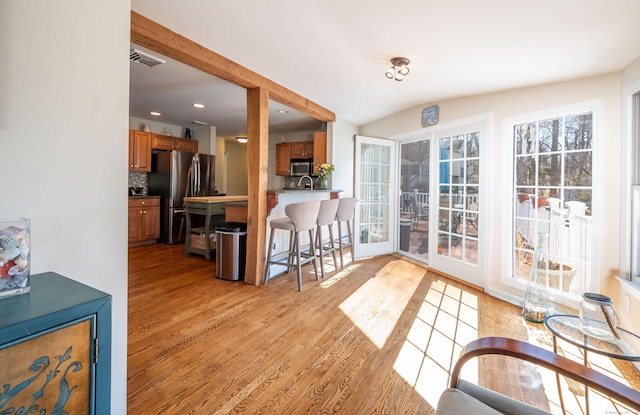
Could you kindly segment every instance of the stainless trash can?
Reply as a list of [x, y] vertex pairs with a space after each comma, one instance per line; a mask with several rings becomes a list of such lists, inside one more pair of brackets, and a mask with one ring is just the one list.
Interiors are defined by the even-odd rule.
[[215, 230], [216, 236], [216, 276], [221, 279], [234, 281], [243, 279], [245, 274], [246, 254], [246, 223], [226, 222], [216, 226]]

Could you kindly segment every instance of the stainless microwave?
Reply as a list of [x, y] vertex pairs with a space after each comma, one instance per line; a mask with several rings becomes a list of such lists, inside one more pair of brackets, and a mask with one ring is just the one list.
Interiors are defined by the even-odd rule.
[[308, 175], [312, 175], [313, 171], [313, 163], [310, 161], [292, 161], [290, 165], [290, 175], [298, 177]]

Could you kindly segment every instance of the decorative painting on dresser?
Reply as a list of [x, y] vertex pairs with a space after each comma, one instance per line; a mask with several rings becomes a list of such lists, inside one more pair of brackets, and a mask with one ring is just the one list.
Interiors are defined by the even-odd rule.
[[67, 327], [38, 336], [0, 351], [0, 366], [4, 371], [2, 382], [4, 390], [0, 394], [0, 410], [4, 411], [12, 409], [9, 413], [68, 414], [88, 414], [90, 401], [91, 357], [91, 347], [90, 342], [92, 321], [86, 319]]
[[105, 293], [55, 273], [49, 272], [32, 276], [32, 291], [22, 295], [0, 299], [0, 414], [26, 414], [53, 415], [57, 414], [110, 415], [111, 375], [111, 296]]

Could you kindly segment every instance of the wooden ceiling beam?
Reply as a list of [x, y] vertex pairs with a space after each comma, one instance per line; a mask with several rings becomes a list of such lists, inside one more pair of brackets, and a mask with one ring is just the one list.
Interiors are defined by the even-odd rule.
[[335, 114], [327, 109], [256, 73], [151, 20], [131, 10], [131, 42], [154, 51], [163, 55], [247, 89], [260, 88], [267, 90], [271, 99], [323, 122], [335, 122]]

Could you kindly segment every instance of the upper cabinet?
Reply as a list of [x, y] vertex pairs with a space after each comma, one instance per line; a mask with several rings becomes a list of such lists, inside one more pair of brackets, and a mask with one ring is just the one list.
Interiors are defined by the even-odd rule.
[[151, 172], [151, 134], [146, 132], [129, 130], [129, 171], [136, 171]]
[[276, 175], [290, 176], [291, 159], [313, 159], [314, 171], [316, 165], [326, 162], [326, 148], [327, 140], [326, 131], [314, 132], [314, 140], [301, 142], [282, 142], [276, 144]]
[[303, 142], [291, 142], [291, 158], [296, 159], [304, 159], [313, 158], [314, 145], [314, 141], [307, 141]]
[[288, 176], [290, 173], [291, 147], [291, 143], [282, 142], [276, 144], [276, 175], [281, 175]]
[[327, 146], [327, 136], [326, 131], [314, 132], [313, 150], [314, 172], [315, 174], [315, 166], [326, 162]]
[[175, 150], [186, 151], [195, 153], [198, 152], [198, 141], [185, 139], [180, 138], [156, 134], [152, 134], [151, 144], [151, 148], [155, 150]]

